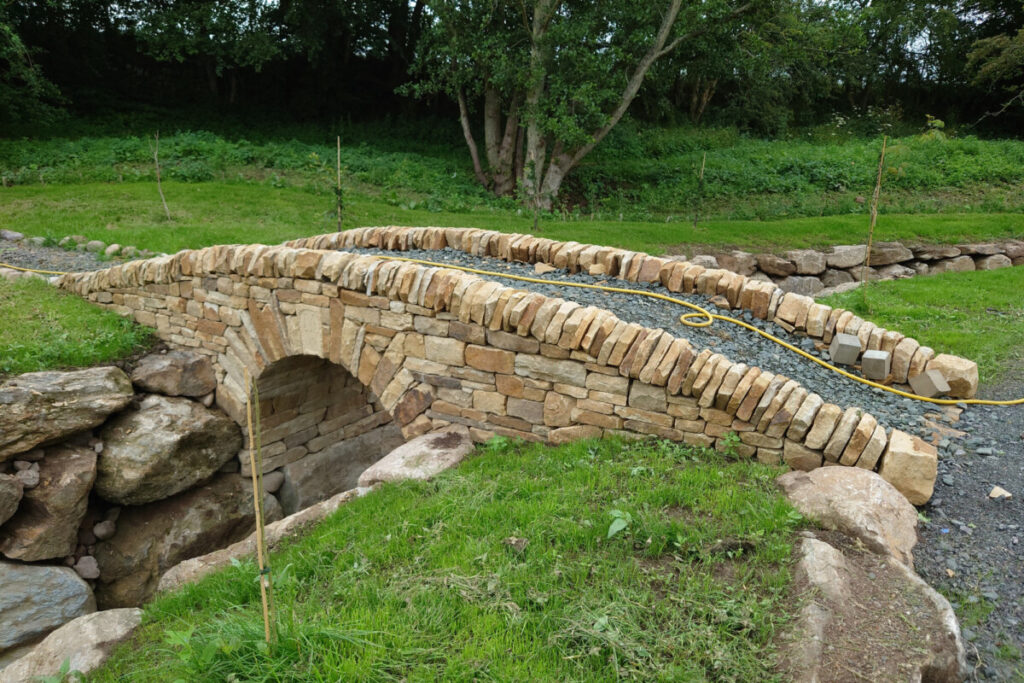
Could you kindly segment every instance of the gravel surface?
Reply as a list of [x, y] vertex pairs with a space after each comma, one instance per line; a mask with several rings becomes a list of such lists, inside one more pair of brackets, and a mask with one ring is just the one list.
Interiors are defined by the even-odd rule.
[[[933, 499], [924, 508], [919, 543], [914, 552], [917, 572], [951, 600], [963, 625], [973, 680], [1024, 681], [1024, 594], [1024, 516], [1020, 507], [1024, 492], [1024, 407], [964, 406], [943, 411], [933, 405], [906, 399], [856, 383], [807, 361], [745, 329], [722, 322], [707, 328], [689, 328], [679, 324], [680, 307], [648, 297], [504, 280], [512, 286], [606, 308], [624, 320], [661, 328], [690, 340], [697, 348], [710, 347], [734, 360], [789, 376], [833, 403], [865, 407], [889, 428], [899, 428], [932, 441], [935, 430], [923, 418], [929, 413], [931, 422], [951, 430], [939, 440], [939, 477]], [[660, 285], [632, 283], [558, 271], [538, 276], [531, 265], [469, 255], [447, 248], [440, 251], [417, 250], [401, 252], [402, 256], [549, 280], [611, 285], [665, 292]], [[787, 333], [776, 325], [723, 310], [826, 360], [827, 352], [815, 351], [810, 338]], [[984, 397], [1006, 399], [1024, 396], [1024, 382], [1013, 382], [998, 388], [982, 389]], [[672, 294], [677, 298], [697, 303], [712, 312], [720, 312], [705, 296]], [[987, 496], [995, 484], [1013, 493], [1011, 500], [992, 500]], [[360, 253], [395, 255], [378, 249], [350, 249]]]
[[0, 262], [5, 262], [16, 266], [56, 271], [79, 272], [103, 269], [114, 265], [118, 262], [106, 261], [101, 261], [95, 253], [80, 251], [70, 251], [62, 248], [31, 245], [25, 242], [16, 242], [0, 241]]

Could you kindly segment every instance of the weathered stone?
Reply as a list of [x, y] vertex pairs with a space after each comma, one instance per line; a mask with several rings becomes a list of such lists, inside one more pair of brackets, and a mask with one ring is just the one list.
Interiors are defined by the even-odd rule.
[[928, 398], [932, 398], [949, 394], [950, 388], [940, 371], [933, 369], [916, 375], [909, 378], [911, 389], [914, 394]]
[[735, 250], [727, 254], [721, 254], [717, 256], [717, 261], [715, 265], [709, 266], [713, 268], [718, 267], [746, 276], [753, 275], [757, 267], [757, 257], [750, 253], [737, 250]]
[[99, 459], [96, 492], [105, 499], [119, 504], [134, 505], [152, 502], [178, 493], [209, 477], [238, 452], [242, 444], [241, 432], [236, 424], [221, 412], [208, 409], [198, 403], [185, 398], [150, 395], [143, 399], [138, 409], [125, 412], [108, 422], [100, 434], [105, 446]]
[[854, 279], [847, 271], [829, 268], [820, 278], [823, 284], [827, 288], [834, 288], [838, 286], [855, 282]]
[[882, 425], [877, 425], [856, 462], [856, 467], [873, 471], [888, 442], [885, 429]]
[[17, 477], [6, 474], [0, 474], [0, 527], [15, 513], [17, 509], [23, 494], [23, 486], [21, 482]]
[[920, 346], [917, 341], [908, 337], [904, 337], [896, 346], [893, 351], [891, 372], [895, 381], [899, 383], [906, 383], [908, 379], [908, 375], [910, 367], [910, 363], [914, 355], [918, 350]]
[[799, 275], [817, 275], [826, 271], [826, 259], [825, 255], [818, 251], [808, 249], [794, 250], [785, 252], [785, 257], [796, 265], [796, 273]]
[[633, 382], [629, 394], [628, 405], [639, 409], [657, 412], [665, 412], [667, 407], [665, 390], [661, 387], [646, 385], [639, 382]]
[[553, 359], [541, 356], [533, 356], [520, 353], [515, 358], [515, 374], [554, 382], [558, 382], [584, 388], [587, 373], [582, 363], [574, 361]]
[[602, 430], [600, 427], [588, 425], [577, 425], [552, 430], [548, 435], [548, 440], [551, 444], [556, 445], [584, 439], [599, 438], [602, 434]]
[[936, 449], [919, 438], [898, 430], [893, 430], [878, 473], [899, 491], [914, 505], [922, 505], [930, 499], [934, 489], [934, 484], [937, 474], [937, 454]]
[[98, 579], [100, 574], [98, 564], [93, 556], [85, 555], [78, 559], [73, 568], [78, 575], [84, 579], [89, 580]]
[[146, 391], [172, 396], [200, 397], [216, 389], [216, 379], [212, 365], [208, 357], [189, 351], [173, 350], [163, 354], [152, 354], [143, 358], [132, 372], [131, 379], [133, 384]]
[[774, 318], [785, 322], [797, 328], [801, 328], [805, 325], [809, 310], [814, 303], [813, 299], [796, 293], [787, 293], [782, 299]]
[[837, 424], [835, 430], [824, 448], [825, 460], [837, 463], [864, 412], [859, 408], [851, 407], [846, 409]]
[[756, 257], [760, 270], [770, 275], [784, 277], [793, 274], [796, 270], [795, 264], [788, 260], [772, 254], [758, 254]]
[[779, 286], [783, 291], [812, 296], [824, 289], [824, 285], [819, 278], [812, 276], [803, 276], [791, 275], [779, 282]]
[[826, 255], [826, 260], [828, 267], [839, 269], [851, 268], [855, 266], [859, 266], [864, 263], [867, 250], [866, 245], [851, 245], [847, 246], [836, 246], [832, 247], [831, 252]]
[[285, 514], [290, 514], [326, 499], [340, 492], [356, 487], [361, 475], [384, 455], [397, 448], [405, 441], [396, 424], [390, 423], [357, 436], [338, 441], [319, 452], [308, 455], [281, 468], [285, 480], [278, 492], [278, 497]]
[[984, 256], [989, 255], [1001, 254], [1005, 250], [997, 244], [993, 243], [967, 243], [956, 245], [963, 254]]
[[27, 565], [0, 560], [0, 618], [0, 651], [28, 642], [78, 617], [95, 611], [96, 605], [91, 589], [74, 571], [66, 567]]
[[0, 385], [0, 461], [39, 445], [57, 441], [68, 435], [99, 425], [111, 414], [124, 408], [134, 395], [129, 378], [117, 367], [99, 367], [69, 372], [42, 372], [22, 374]]
[[953, 258], [942, 260], [932, 264], [929, 269], [929, 274], [938, 274], [948, 272], [961, 272], [972, 271], [976, 269], [975, 261], [969, 256], [964, 255]]
[[917, 513], [900, 492], [877, 474], [863, 469], [842, 467], [822, 467], [809, 472], [789, 472], [780, 476], [776, 481], [788, 500], [802, 513], [828, 528], [837, 530], [862, 540], [867, 547], [875, 552], [890, 555], [912, 567], [912, 550], [917, 541]]
[[802, 440], [810, 429], [813, 424], [816, 417], [824, 402], [818, 394], [814, 393], [809, 393], [795, 411], [791, 422], [786, 434], [787, 438], [791, 439], [798, 442]]
[[1001, 254], [996, 254], [977, 259], [975, 263], [977, 270], [990, 270], [1011, 267], [1013, 264], [1011, 259], [1005, 255]]
[[926, 366], [928, 370], [938, 370], [949, 386], [949, 395], [956, 398], [972, 398], [976, 393], [978, 385], [978, 368], [976, 363], [963, 358], [946, 354], [939, 354], [929, 361]]
[[871, 247], [870, 260], [871, 267], [878, 267], [911, 260], [914, 256], [912, 251], [899, 242], [874, 242]]
[[786, 439], [783, 446], [783, 460], [791, 469], [801, 471], [810, 471], [821, 467], [823, 460], [821, 452], [808, 448], [802, 444], [788, 439]]
[[86, 511], [89, 492], [96, 476], [96, 454], [92, 449], [70, 446], [56, 446], [48, 449], [39, 467], [39, 485], [25, 491], [17, 512], [0, 529], [0, 551], [7, 557], [28, 562], [56, 558], [71, 554], [77, 545], [77, 532]]
[[961, 255], [961, 250], [955, 246], [949, 245], [923, 245], [913, 247], [912, 250], [915, 258], [926, 261], [957, 257]]
[[801, 544], [800, 558], [796, 568], [797, 582], [805, 582], [811, 587], [821, 593], [827, 601], [839, 605], [853, 597], [849, 571], [842, 553], [827, 543], [813, 538], [804, 538]]
[[806, 331], [809, 336], [819, 338], [823, 336], [827, 320], [832, 310], [831, 306], [816, 303], [811, 305], [808, 311], [805, 325]]
[[[118, 520], [118, 533], [111, 539], [97, 543], [94, 555], [100, 566], [101, 577], [96, 586], [97, 600], [102, 609], [140, 605], [152, 596], [162, 572], [184, 560], [223, 547], [244, 537], [255, 528], [251, 489], [238, 474], [221, 474], [209, 482], [167, 499], [143, 505], [123, 508]], [[268, 497], [264, 506], [267, 522], [280, 519], [281, 511], [273, 497]]]
[[128, 639], [141, 624], [142, 610], [137, 608], [125, 608], [92, 613], [74, 619], [51, 633], [26, 655], [0, 671], [0, 683], [19, 683], [40, 679], [63, 679], [61, 668], [66, 661], [68, 670], [84, 675], [98, 668], [107, 660], [115, 646]]
[[863, 451], [868, 444], [878, 425], [876, 418], [869, 413], [864, 413], [860, 419], [839, 459], [840, 464], [848, 466], [852, 466], [856, 464]]
[[473, 443], [468, 434], [468, 430], [462, 429], [426, 434], [410, 441], [393, 450], [368, 468], [359, 476], [358, 485], [365, 487], [371, 486], [379, 482], [395, 482], [408, 479], [421, 480], [428, 480], [445, 470], [452, 468], [464, 459], [473, 449]]

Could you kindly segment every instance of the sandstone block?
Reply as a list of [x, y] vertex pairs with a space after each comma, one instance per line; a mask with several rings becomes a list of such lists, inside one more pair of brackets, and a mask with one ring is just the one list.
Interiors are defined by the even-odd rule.
[[910, 363], [914, 355], [918, 350], [920, 346], [916, 340], [907, 337], [902, 339], [896, 346], [893, 351], [891, 372], [895, 381], [899, 383], [906, 383], [908, 378]]
[[851, 334], [841, 333], [837, 333], [832, 339], [829, 349], [829, 354], [833, 363], [841, 365], [852, 365], [856, 363], [861, 351], [860, 341], [857, 336]]
[[784, 277], [793, 274], [796, 270], [796, 265], [791, 261], [772, 254], [758, 254], [756, 257], [760, 270], [770, 275]]
[[824, 460], [820, 451], [813, 450], [798, 442], [786, 439], [783, 446], [783, 460], [792, 470], [809, 471], [819, 468]]
[[516, 357], [514, 367], [515, 374], [521, 376], [567, 384], [578, 387], [585, 387], [587, 372], [582, 363], [576, 361], [555, 359], [539, 356], [528, 355], [520, 353]]
[[509, 375], [514, 372], [515, 353], [509, 351], [474, 345], [468, 345], [465, 349], [465, 359], [468, 366], [481, 370]]
[[891, 353], [879, 350], [868, 350], [864, 352], [861, 362], [863, 375], [868, 379], [876, 381], [883, 381], [890, 374], [891, 366]]
[[132, 372], [131, 379], [133, 384], [146, 391], [171, 396], [183, 396], [198, 397], [209, 393], [216, 388], [216, 378], [209, 358], [191, 351], [173, 350], [163, 354], [151, 354], [143, 358]]
[[796, 267], [796, 273], [799, 275], [817, 275], [824, 272], [826, 268], [826, 258], [824, 254], [815, 250], [807, 249], [793, 250], [785, 252], [786, 258], [794, 263]]
[[932, 398], [945, 395], [950, 392], [950, 388], [941, 372], [933, 368], [908, 379], [913, 393], [928, 398]]
[[473, 450], [473, 443], [464, 427], [460, 429], [427, 434], [418, 437], [394, 449], [366, 469], [358, 478], [358, 486], [368, 487], [381, 482], [395, 482], [409, 479], [418, 480], [428, 480], [440, 473], [457, 465]]
[[826, 256], [826, 262], [829, 268], [843, 269], [861, 265], [864, 263], [867, 251], [866, 245], [845, 245], [843, 246], [834, 246]]
[[600, 427], [588, 425], [577, 425], [552, 430], [548, 435], [548, 440], [552, 445], [557, 445], [574, 441], [586, 439], [599, 438], [602, 434], [602, 430]]
[[878, 267], [910, 260], [914, 257], [913, 252], [909, 249], [899, 242], [874, 242], [871, 249], [870, 262], [873, 267]]
[[851, 407], [846, 409], [839, 420], [835, 429], [824, 448], [824, 458], [830, 462], [838, 462], [863, 414], [861, 408]]
[[929, 361], [926, 367], [930, 370], [937, 370], [945, 380], [949, 387], [948, 395], [957, 398], [972, 398], [976, 393], [979, 379], [978, 374], [978, 368], [976, 363], [963, 358], [946, 354], [939, 354]]
[[879, 475], [901, 492], [912, 505], [922, 505], [929, 500], [933, 492], [935, 479], [937, 475], [937, 450], [919, 438], [898, 430], [893, 430], [879, 470]]

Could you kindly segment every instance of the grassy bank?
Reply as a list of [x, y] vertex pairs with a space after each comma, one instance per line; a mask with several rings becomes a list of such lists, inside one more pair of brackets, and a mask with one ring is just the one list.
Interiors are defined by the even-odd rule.
[[98, 308], [78, 297], [61, 291], [38, 279], [10, 281], [0, 277], [0, 375], [70, 367], [84, 367], [125, 357], [151, 343], [150, 331], [112, 313]]
[[255, 567], [248, 561], [148, 605], [143, 630], [121, 649], [91, 681], [223, 680], [232, 673], [238, 680], [609, 680], [619, 678], [670, 680], [774, 680], [772, 640], [795, 606], [786, 602], [791, 537], [802, 521], [773, 488], [778, 469], [667, 443], [624, 443], [581, 442], [555, 448], [497, 443], [433, 482], [390, 485], [346, 506], [304, 538], [271, 559], [281, 625], [277, 645], [265, 648]]
[[[292, 187], [276, 188], [251, 184], [224, 182], [188, 183], [164, 182], [164, 189], [173, 219], [167, 222], [154, 183], [96, 183], [0, 188], [0, 223], [30, 235], [58, 238], [71, 234], [166, 252], [224, 243], [257, 242], [274, 244], [289, 239], [336, 230], [332, 199]], [[659, 254], [666, 251], [692, 254], [694, 243], [722, 249], [733, 247], [762, 251], [865, 242], [868, 228], [868, 216], [849, 215], [771, 220], [704, 220], [696, 228], [687, 220], [653, 222], [544, 216], [539, 223], [539, 236], [611, 245]], [[345, 227], [384, 225], [474, 227], [513, 232], [533, 232], [533, 217], [516, 210], [485, 206], [456, 213], [403, 204], [393, 205], [378, 195], [351, 193], [346, 200]], [[875, 239], [938, 242], [1024, 237], [1024, 214], [890, 214], [879, 216]]]

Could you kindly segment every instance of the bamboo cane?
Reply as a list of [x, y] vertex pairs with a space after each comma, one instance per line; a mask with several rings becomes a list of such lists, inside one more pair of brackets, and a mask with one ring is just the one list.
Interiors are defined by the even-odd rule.
[[[257, 452], [255, 431], [253, 427], [252, 388], [246, 401], [246, 410], [247, 428], [249, 440], [249, 456], [253, 489], [253, 499], [256, 522], [256, 540], [260, 590], [265, 630], [265, 637], [267, 644], [271, 641], [269, 584], [269, 569], [265, 565], [265, 545], [262, 502], [262, 475], [261, 468], [257, 462]], [[246, 387], [250, 388], [250, 380], [248, 369], [244, 369], [244, 380]]]
[[874, 190], [870, 212], [869, 236], [861, 280], [862, 295], [865, 306], [871, 313], [867, 295], [868, 280], [867, 277], [867, 270], [870, 266], [871, 251], [873, 242], [873, 237], [877, 219], [877, 211], [880, 193], [886, 148], [887, 136], [883, 136], [883, 140], [880, 157], [878, 165], [876, 183]]

